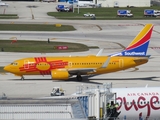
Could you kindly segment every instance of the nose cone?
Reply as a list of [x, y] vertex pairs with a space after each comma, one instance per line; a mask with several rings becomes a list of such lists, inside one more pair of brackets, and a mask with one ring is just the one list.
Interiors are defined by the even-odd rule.
[[8, 66], [6, 66], [2, 69], [4, 69], [4, 71], [10, 72], [10, 67]]

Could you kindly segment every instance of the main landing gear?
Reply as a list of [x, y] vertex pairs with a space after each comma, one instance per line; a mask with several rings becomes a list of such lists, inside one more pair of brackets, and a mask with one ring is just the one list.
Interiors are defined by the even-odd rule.
[[80, 74], [77, 74], [77, 79], [78, 81], [82, 81], [82, 78]]

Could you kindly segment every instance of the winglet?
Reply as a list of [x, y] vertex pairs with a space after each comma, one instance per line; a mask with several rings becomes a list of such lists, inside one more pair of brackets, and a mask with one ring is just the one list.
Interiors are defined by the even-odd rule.
[[104, 49], [100, 49], [96, 56], [100, 56], [102, 53]]
[[102, 66], [101, 68], [106, 68], [108, 65], [110, 61], [111, 57], [110, 56]]

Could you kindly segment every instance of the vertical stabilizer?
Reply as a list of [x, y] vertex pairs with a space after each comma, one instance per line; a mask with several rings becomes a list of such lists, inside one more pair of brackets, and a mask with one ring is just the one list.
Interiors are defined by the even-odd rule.
[[121, 52], [114, 54], [110, 55], [113, 56], [146, 56], [146, 55], [148, 48], [152, 32], [153, 28], [153, 24], [146, 24], [145, 26], [133, 40], [128, 46], [126, 49]]

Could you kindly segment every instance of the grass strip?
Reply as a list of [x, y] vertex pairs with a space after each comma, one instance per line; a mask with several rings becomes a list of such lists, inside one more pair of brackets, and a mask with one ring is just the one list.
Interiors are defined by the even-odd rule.
[[54, 25], [38, 24], [0, 24], [0, 30], [7, 31], [9, 30], [14, 31], [72, 31], [76, 29], [74, 27], [70, 25], [62, 25], [58, 27], [56, 27], [56, 24]]
[[[160, 17], [144, 17], [144, 10], [147, 9], [155, 9], [155, 10], [159, 9], [159, 6], [154, 6], [152, 7], [137, 7], [129, 8], [125, 7], [117, 8], [108, 8], [110, 7], [105, 8], [107, 7], [103, 8], [105, 7], [99, 8], [80, 8], [79, 11], [79, 15], [78, 12], [78, 8], [76, 8], [74, 9], [74, 13], [72, 12], [50, 12], [46, 13], [50, 16], [53, 16], [59, 19], [63, 19], [78, 20], [91, 20], [91, 17], [83, 17], [83, 14], [90, 13], [92, 13], [96, 15], [96, 19], [99, 20], [139, 20], [139, 19], [141, 20], [160, 19]], [[124, 17], [117, 17], [117, 10], [131, 10], [134, 16], [135, 17], [130, 18]]]
[[[69, 52], [73, 52], [88, 51], [90, 47], [91, 48], [99, 48], [95, 46], [93, 47], [91, 46], [89, 47], [83, 44], [77, 43], [61, 42], [50, 41], [49, 44], [47, 40], [45, 41], [37, 41], [21, 40], [16, 41], [18, 42], [11, 43], [14, 41], [10, 40], [0, 40], [0, 51], [5, 52], [22, 52], [39, 53], [52, 53]], [[64, 46], [68, 48], [69, 49], [65, 49], [61, 50], [57, 48], [60, 46]]]
[[0, 14], [0, 19], [18, 19], [19, 18], [17, 14]]

